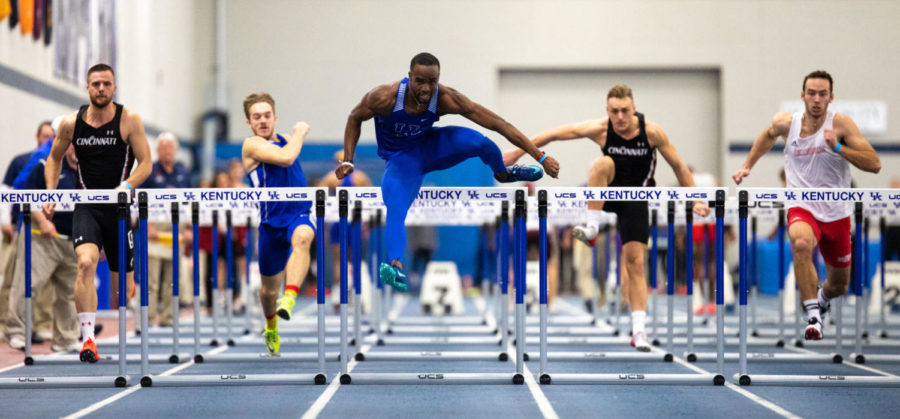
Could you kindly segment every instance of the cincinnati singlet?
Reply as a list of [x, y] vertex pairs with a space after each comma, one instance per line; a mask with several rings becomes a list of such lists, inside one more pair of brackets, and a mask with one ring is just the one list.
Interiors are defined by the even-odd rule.
[[88, 108], [87, 104], [81, 107], [78, 112], [72, 140], [79, 163], [78, 176], [79, 184], [82, 189], [113, 189], [120, 185], [130, 174], [134, 161], [134, 156], [130, 146], [123, 141], [120, 130], [123, 105], [114, 103], [116, 109], [114, 119], [100, 127], [95, 128], [84, 121], [84, 115]]
[[439, 87], [433, 94], [426, 110], [422, 115], [408, 114], [405, 109], [405, 97], [408, 89], [409, 79], [405, 77], [398, 86], [395, 104], [390, 114], [385, 116], [376, 115], [375, 120], [376, 137], [379, 157], [386, 159], [395, 153], [406, 149], [416, 142], [422, 140], [426, 132], [432, 128], [433, 124], [439, 120], [438, 111], [438, 103]]
[[656, 166], [656, 152], [655, 148], [650, 147], [646, 131], [644, 114], [636, 112], [639, 126], [639, 132], [637, 136], [629, 140], [624, 139], [614, 131], [611, 119], [608, 125], [606, 142], [602, 149], [604, 155], [608, 156], [615, 162], [615, 176], [610, 186], [655, 186], [654, 174]]
[[[608, 185], [614, 187], [655, 187], [654, 173], [656, 166], [656, 150], [649, 145], [648, 137], [646, 131], [644, 115], [636, 112], [639, 126], [639, 132], [637, 136], [629, 140], [623, 138], [614, 131], [612, 121], [608, 125], [606, 143], [602, 149], [604, 154], [612, 159], [615, 164], [614, 180]], [[604, 203], [603, 211], [617, 213], [617, 225], [620, 232], [622, 243], [633, 241], [641, 242], [646, 244], [649, 238], [649, 210], [647, 201], [609, 201]]]
[[[112, 120], [99, 127], [93, 127], [84, 120], [88, 105], [83, 106], [78, 110], [72, 141], [78, 162], [78, 184], [81, 189], [115, 189], [130, 175], [134, 161], [133, 151], [123, 139], [120, 128], [124, 106], [114, 102], [115, 114]], [[115, 203], [109, 204], [77, 204], [73, 214], [73, 244], [76, 248], [84, 243], [92, 243], [105, 251], [111, 272], [119, 272], [118, 239], [118, 219]], [[130, 226], [126, 223], [125, 261], [127, 271], [133, 271], [133, 236]]]

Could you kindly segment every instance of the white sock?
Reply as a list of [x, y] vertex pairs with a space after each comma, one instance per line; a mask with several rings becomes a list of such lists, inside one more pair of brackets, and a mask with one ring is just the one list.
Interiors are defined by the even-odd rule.
[[95, 312], [85, 312], [83, 313], [78, 313], [78, 317], [80, 322], [84, 342], [85, 341], [94, 339], [94, 330], [96, 314]]
[[602, 221], [603, 217], [603, 212], [600, 210], [590, 210], [590, 208], [587, 212], [587, 226], [595, 230], [595, 231], [599, 231], [599, 227]]
[[818, 291], [817, 299], [818, 301], [819, 307], [826, 307], [829, 305], [830, 299], [824, 295], [824, 288], [820, 288]]
[[804, 300], [803, 304], [807, 312], [808, 318], [815, 318], [821, 322], [820, 312], [820, 308], [819, 303], [817, 299], [811, 299], [809, 300]]
[[632, 327], [632, 334], [634, 335], [638, 333], [644, 333], [645, 329], [646, 311], [631, 311]]

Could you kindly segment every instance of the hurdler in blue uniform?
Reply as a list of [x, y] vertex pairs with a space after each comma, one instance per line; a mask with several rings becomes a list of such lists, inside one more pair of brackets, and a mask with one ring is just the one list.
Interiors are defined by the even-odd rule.
[[457, 126], [432, 127], [441, 115], [458, 114], [488, 129], [498, 132], [541, 163], [549, 175], [556, 178], [559, 168], [558, 162], [540, 151], [516, 128], [486, 108], [472, 101], [452, 88], [439, 84], [440, 64], [436, 57], [428, 53], [420, 53], [411, 60], [408, 77], [398, 82], [377, 87], [365, 95], [349, 116], [345, 131], [345, 159], [334, 173], [340, 180], [354, 171], [352, 161], [362, 122], [374, 117], [379, 156], [387, 162], [382, 184], [382, 192], [387, 211], [385, 234], [389, 263], [381, 263], [378, 274], [384, 282], [401, 291], [408, 288], [401, 261], [405, 248], [405, 217], [418, 192], [425, 174], [452, 167], [469, 158], [478, 157], [493, 170], [495, 179], [500, 182], [533, 181], [542, 178], [543, 170], [537, 166], [505, 166], [499, 148], [489, 139], [475, 130]]
[[[289, 321], [299, 288], [308, 271], [310, 260], [309, 247], [315, 235], [310, 202], [274, 202], [260, 202], [259, 249], [259, 266], [261, 277], [260, 300], [266, 320], [266, 327], [263, 335], [267, 349], [272, 355], [277, 354], [280, 344], [277, 328], [277, 316]], [[276, 116], [274, 99], [267, 93], [250, 94], [244, 101], [244, 109], [248, 124], [255, 135], [244, 140], [242, 151], [242, 164], [249, 174], [253, 187], [306, 187], [307, 185], [298, 157], [309, 126], [303, 122], [295, 123], [291, 138], [286, 138], [275, 133]], [[283, 281], [286, 281], [284, 297], [278, 298]]]

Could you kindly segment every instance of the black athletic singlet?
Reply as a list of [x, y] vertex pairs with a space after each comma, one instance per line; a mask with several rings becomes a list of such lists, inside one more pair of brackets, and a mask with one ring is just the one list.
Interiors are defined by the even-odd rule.
[[114, 102], [116, 109], [114, 118], [108, 123], [98, 128], [94, 128], [84, 121], [84, 114], [88, 108], [86, 104], [79, 109], [72, 139], [78, 161], [78, 179], [81, 189], [113, 189], [120, 185], [130, 173], [134, 162], [134, 156], [130, 146], [123, 141], [120, 128], [123, 105]]
[[625, 140], [614, 131], [612, 121], [609, 121], [606, 142], [602, 149], [603, 153], [613, 159], [615, 166], [615, 176], [610, 186], [655, 186], [654, 174], [656, 165], [656, 150], [650, 146], [645, 127], [644, 114], [635, 112], [639, 123], [639, 134], [633, 139]]

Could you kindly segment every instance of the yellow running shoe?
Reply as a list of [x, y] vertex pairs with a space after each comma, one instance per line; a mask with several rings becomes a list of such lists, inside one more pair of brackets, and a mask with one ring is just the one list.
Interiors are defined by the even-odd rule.
[[295, 304], [295, 299], [287, 296], [283, 296], [277, 300], [278, 307], [276, 312], [278, 316], [287, 321], [289, 321], [291, 318], [292, 311]]
[[270, 355], [277, 355], [280, 347], [280, 340], [279, 335], [277, 330], [270, 330], [266, 329], [263, 333], [264, 341]]

